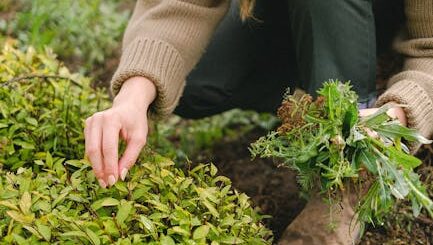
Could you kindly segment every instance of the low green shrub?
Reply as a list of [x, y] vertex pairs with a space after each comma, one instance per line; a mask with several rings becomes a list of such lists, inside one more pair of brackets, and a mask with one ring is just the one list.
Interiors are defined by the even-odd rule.
[[149, 151], [145, 153], [130, 171], [127, 180], [119, 182], [109, 189], [100, 188], [96, 181], [90, 164], [82, 158], [84, 149], [83, 120], [91, 114], [108, 106], [109, 101], [104, 91], [91, 89], [89, 79], [69, 72], [67, 68], [60, 64], [49, 51], [41, 54], [30, 48], [24, 53], [6, 44], [0, 54], [0, 244], [176, 244], [271, 244], [272, 233], [260, 223], [262, 217], [251, 206], [247, 196], [232, 189], [228, 178], [216, 175], [217, 169], [212, 165], [199, 165], [193, 169], [184, 171], [175, 167], [173, 162]]
[[273, 129], [278, 124], [278, 119], [274, 116], [270, 114], [235, 109], [223, 113], [197, 120], [186, 120], [176, 116], [172, 116], [167, 120], [163, 122], [159, 122], [149, 136], [148, 142], [159, 154], [183, 161], [187, 160], [187, 156], [194, 156], [212, 148], [217, 142], [235, 140], [253, 130], [259, 128], [267, 131]]
[[130, 10], [120, 10], [119, 7], [123, 1], [113, 0], [64, 0], [60, 1], [44, 0], [18, 0], [22, 7], [18, 10], [14, 18], [6, 21], [0, 20], [0, 33], [12, 36], [18, 39], [22, 46], [32, 46], [41, 53], [47, 47], [51, 48], [64, 60], [85, 72], [93, 71], [99, 73], [105, 72], [101, 70], [96, 71], [100, 65], [104, 63], [108, 58], [113, 56], [119, 47], [120, 40], [129, 18]]
[[29, 169], [21, 168], [15, 173], [0, 172], [0, 244], [112, 244], [271, 244], [271, 232], [260, 223], [262, 217], [253, 210], [247, 196], [231, 189], [229, 178], [216, 175], [217, 169], [212, 165], [200, 165], [186, 173], [174, 167], [171, 161], [158, 156], [151, 157], [133, 167], [126, 182], [119, 182], [109, 189], [103, 189], [98, 186], [89, 164], [83, 161], [72, 160], [66, 161], [61, 158], [53, 158], [47, 153], [45, 161], [38, 161], [43, 170], [37, 176]]
[[50, 51], [39, 53], [30, 47], [26, 52], [20, 51], [7, 44], [1, 51], [0, 58], [0, 163], [11, 169], [15, 169], [25, 165], [29, 166], [42, 155], [46, 152], [51, 152], [54, 156], [65, 157], [69, 159], [77, 159], [82, 158], [84, 151], [83, 122], [85, 118], [108, 106], [108, 97], [103, 90], [96, 90], [90, 87], [90, 80], [77, 74], [71, 74], [66, 67], [61, 64]]

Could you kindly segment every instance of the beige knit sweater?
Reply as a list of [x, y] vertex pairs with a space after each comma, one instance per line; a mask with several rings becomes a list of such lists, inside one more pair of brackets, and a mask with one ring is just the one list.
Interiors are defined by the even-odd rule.
[[[155, 83], [158, 93], [156, 100], [152, 106], [152, 112], [161, 117], [168, 115], [174, 110], [182, 93], [186, 77], [198, 61], [207, 45], [217, 25], [226, 12], [229, 6], [229, 0], [138, 0], [132, 17], [126, 31], [123, 42], [123, 52], [119, 66], [112, 80], [112, 90], [114, 94], [118, 93], [124, 81], [133, 76], [142, 76], [146, 77]], [[407, 57], [403, 72], [393, 77], [389, 83], [389, 89], [378, 99], [378, 105], [393, 102], [408, 105], [405, 109], [407, 115], [409, 126], [417, 129], [426, 137], [431, 137], [433, 133], [433, 0], [406, 0], [406, 8], [408, 36], [407, 40], [400, 40], [396, 46], [399, 51]]]
[[[430, 138], [433, 134], [433, 0], [405, 0], [405, 9], [407, 20], [407, 33], [404, 37], [397, 40], [395, 47], [399, 52], [405, 56], [405, 63], [402, 72], [391, 78], [388, 85], [388, 89], [378, 100], [377, 105], [379, 106], [389, 102], [394, 102], [406, 105], [405, 111], [408, 122], [408, 126], [416, 129], [425, 137]], [[412, 147], [415, 152], [420, 145]]]

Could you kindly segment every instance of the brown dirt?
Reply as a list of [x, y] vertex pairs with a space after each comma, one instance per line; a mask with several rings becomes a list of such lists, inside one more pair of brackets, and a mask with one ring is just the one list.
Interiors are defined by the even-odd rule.
[[265, 224], [274, 232], [276, 242], [284, 230], [302, 209], [306, 202], [300, 198], [296, 181], [295, 173], [284, 167], [278, 167], [269, 159], [256, 159], [252, 160], [248, 149], [248, 145], [266, 132], [253, 131], [237, 140], [230, 142], [225, 142], [217, 144], [209, 155], [203, 156], [199, 156], [194, 162], [198, 161], [207, 162], [211, 161], [219, 168], [219, 174], [229, 177], [232, 181], [234, 187], [250, 196], [254, 205], [260, 208], [262, 214], [271, 215], [272, 218], [265, 220]]
[[[261, 213], [273, 216], [264, 222], [274, 233], [276, 242], [285, 229], [304, 207], [305, 201], [299, 197], [298, 187], [296, 183], [295, 173], [287, 168], [279, 167], [270, 159], [258, 159], [252, 160], [248, 148], [249, 144], [266, 133], [260, 130], [256, 130], [234, 141], [217, 143], [213, 150], [205, 155], [201, 155], [195, 158], [193, 162], [212, 162], [219, 168], [219, 174], [229, 177], [232, 181], [234, 187], [250, 196], [254, 204], [261, 209]], [[410, 203], [401, 202], [396, 205], [395, 210], [389, 217], [383, 227], [368, 227], [366, 232], [360, 244], [364, 245], [383, 244], [394, 244], [398, 245], [409, 244], [433, 244], [433, 220], [425, 212], [416, 218], [412, 216]], [[427, 185], [430, 196], [433, 197], [433, 150], [431, 146], [425, 146], [417, 156], [424, 160], [424, 164], [417, 170], [422, 177], [422, 181]]]
[[[411, 206], [410, 202], [399, 202], [395, 207], [393, 213], [390, 214], [383, 227], [374, 228], [370, 226], [361, 243], [367, 245], [374, 244], [394, 244], [398, 245], [409, 244], [433, 244], [433, 220], [426, 212], [422, 212], [418, 217], [414, 217], [411, 210]], [[431, 145], [424, 147], [418, 155], [419, 158], [424, 160], [422, 165], [416, 170], [421, 177], [422, 182], [426, 185], [430, 198], [433, 198], [433, 149]]]

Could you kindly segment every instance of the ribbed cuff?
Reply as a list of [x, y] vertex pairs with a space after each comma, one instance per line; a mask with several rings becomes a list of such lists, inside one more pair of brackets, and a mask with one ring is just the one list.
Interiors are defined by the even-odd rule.
[[118, 93], [123, 83], [128, 79], [135, 76], [140, 76], [145, 77], [153, 82], [157, 89], [157, 96], [150, 109], [151, 116], [155, 118], [160, 118], [169, 115], [175, 108], [182, 93], [185, 82], [185, 78], [186, 74], [183, 61], [178, 51], [169, 44], [163, 41], [150, 39], [143, 37], [138, 37], [127, 46], [123, 51], [122, 57], [119, 66], [112, 79], [111, 84], [111, 88], [114, 95]]
[[[425, 38], [411, 39], [407, 40], [407, 37], [403, 36], [399, 36], [395, 41], [394, 46], [396, 50], [400, 53], [409, 57], [433, 57], [433, 37], [431, 38]], [[432, 24], [433, 26], [433, 21]]]
[[405, 0], [405, 9], [407, 20], [407, 25], [409, 34], [411, 38], [426, 38], [433, 37], [433, 0]]
[[[416, 81], [428, 79], [428, 76], [424, 78], [422, 72], [410, 71], [406, 71], [398, 74], [391, 79], [390, 83], [396, 82], [381, 96], [380, 96], [376, 104], [380, 106], [390, 102], [406, 105], [407, 107], [403, 108], [407, 117], [408, 127], [410, 127], [418, 130], [420, 134], [427, 138], [431, 136], [433, 132], [433, 104], [429, 95]], [[411, 144], [411, 152], [416, 152], [419, 148], [421, 144]]]

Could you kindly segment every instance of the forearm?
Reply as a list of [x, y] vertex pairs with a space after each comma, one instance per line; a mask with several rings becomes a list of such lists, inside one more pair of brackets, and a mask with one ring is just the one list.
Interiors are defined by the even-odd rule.
[[165, 116], [173, 111], [182, 92], [186, 76], [195, 65], [207, 45], [216, 26], [228, 8], [228, 0], [162, 0], [150, 2], [143, 0], [139, 0], [124, 36], [122, 57], [118, 68], [112, 80], [112, 88], [113, 94], [117, 94], [125, 81], [134, 76], [146, 77], [155, 84], [157, 91], [156, 101], [152, 104], [152, 111], [159, 116]]
[[[389, 89], [378, 99], [378, 105], [392, 102], [405, 105], [404, 110], [407, 120], [408, 126], [417, 129], [424, 137], [431, 138], [433, 135], [433, 21], [433, 2], [430, 0], [405, 0], [405, 9], [407, 20], [407, 27], [408, 33], [406, 37], [397, 40], [396, 44], [396, 48], [406, 59], [402, 72], [391, 78], [389, 82]], [[416, 150], [419, 146], [414, 146], [412, 150]]]

